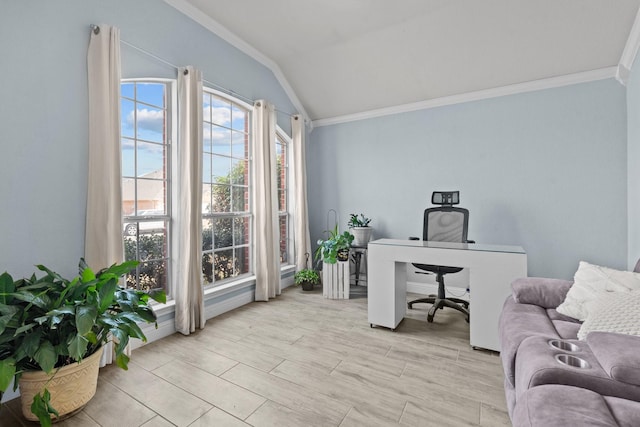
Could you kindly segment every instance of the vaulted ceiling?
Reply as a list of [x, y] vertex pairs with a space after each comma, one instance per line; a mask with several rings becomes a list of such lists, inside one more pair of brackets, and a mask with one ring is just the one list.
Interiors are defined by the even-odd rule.
[[205, 16], [246, 51], [257, 53], [291, 89], [312, 120], [321, 120], [532, 81], [614, 67], [619, 64], [638, 11], [640, 0], [397, 0], [166, 0], [171, 4]]

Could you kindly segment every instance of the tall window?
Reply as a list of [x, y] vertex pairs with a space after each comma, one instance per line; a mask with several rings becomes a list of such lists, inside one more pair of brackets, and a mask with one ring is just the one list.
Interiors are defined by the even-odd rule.
[[171, 155], [169, 136], [170, 110], [170, 83], [146, 81], [125, 81], [121, 85], [122, 198], [122, 207], [124, 220], [123, 233], [126, 260], [136, 260], [141, 261], [136, 270], [127, 276], [126, 283], [128, 287], [146, 290], [160, 287], [168, 291], [169, 263], [170, 203], [170, 172]]
[[243, 275], [251, 272], [251, 239], [250, 160], [250, 108], [205, 90], [203, 97], [203, 225], [203, 244], [202, 253], [203, 277], [205, 285], [220, 284], [226, 279]]
[[279, 131], [276, 136], [277, 173], [278, 203], [279, 225], [279, 232], [280, 236], [279, 240], [280, 256], [280, 260], [281, 264], [285, 264], [289, 263], [289, 225], [290, 221], [289, 208], [289, 179], [288, 148], [289, 138], [284, 136]]

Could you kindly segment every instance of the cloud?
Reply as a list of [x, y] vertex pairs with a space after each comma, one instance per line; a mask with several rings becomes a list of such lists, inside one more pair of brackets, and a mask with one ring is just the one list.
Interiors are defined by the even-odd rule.
[[[143, 108], [137, 110], [137, 123], [139, 129], [144, 129], [160, 133], [162, 133], [164, 124], [164, 112], [161, 110], [151, 110]], [[133, 110], [127, 116], [126, 124], [130, 126], [134, 126], [134, 121], [135, 119]]]
[[203, 115], [208, 122], [208, 117], [212, 117], [212, 122], [216, 124], [225, 125], [230, 125], [231, 121], [231, 110], [227, 107], [213, 107], [209, 106], [204, 108]]

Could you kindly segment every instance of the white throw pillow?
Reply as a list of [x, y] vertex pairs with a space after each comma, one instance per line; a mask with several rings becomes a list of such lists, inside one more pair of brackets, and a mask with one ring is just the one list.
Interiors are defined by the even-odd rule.
[[633, 290], [640, 290], [640, 273], [615, 270], [610, 268], [594, 265], [581, 261], [578, 269], [574, 276], [574, 283], [569, 290], [563, 303], [556, 308], [558, 312], [582, 321], [586, 320], [588, 316], [588, 308], [586, 304], [592, 300], [600, 298], [602, 292], [627, 292]]
[[630, 292], [619, 292], [607, 293], [598, 300], [594, 300], [588, 303], [589, 315], [581, 327], [577, 335], [579, 340], [584, 340], [589, 332], [597, 331], [610, 332], [640, 336], [640, 291], [634, 291]]

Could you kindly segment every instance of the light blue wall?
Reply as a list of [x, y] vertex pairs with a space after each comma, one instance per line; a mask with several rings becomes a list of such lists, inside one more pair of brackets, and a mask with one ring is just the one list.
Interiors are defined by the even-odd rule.
[[627, 130], [628, 136], [627, 157], [628, 179], [628, 232], [629, 236], [628, 249], [628, 267], [632, 269], [640, 257], [640, 169], [639, 165], [640, 155], [640, 59], [637, 58], [631, 72], [627, 85]]
[[310, 217], [312, 242], [323, 235], [328, 209], [339, 211], [341, 228], [345, 229], [349, 213], [363, 212], [372, 218], [376, 237], [404, 238], [421, 235], [423, 209], [429, 205], [431, 192], [435, 190], [461, 190], [461, 205], [471, 210], [469, 238], [485, 243], [521, 245], [528, 252], [529, 275], [572, 278], [580, 259], [621, 269], [627, 266], [627, 160], [625, 88], [612, 79], [593, 82], [317, 128], [312, 131], [307, 149]]
[[[79, 257], [83, 255], [86, 190], [86, 168], [88, 131], [86, 58], [90, 24], [105, 23], [120, 27], [122, 39], [177, 65], [193, 65], [203, 70], [204, 78], [252, 99], [265, 98], [282, 110], [294, 112], [294, 107], [270, 70], [250, 58], [163, 2], [155, 0], [124, 1], [76, 0], [54, 1], [31, 0], [27, 1], [3, 1], [0, 10], [0, 194], [0, 272], [6, 270], [18, 277], [32, 272], [36, 263], [45, 264], [68, 276], [74, 275]], [[126, 46], [122, 46], [123, 77], [175, 77], [175, 71]], [[289, 117], [279, 116], [279, 124], [286, 130], [290, 129]]]

